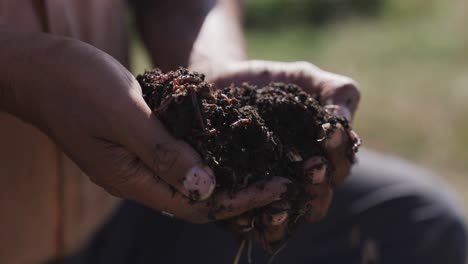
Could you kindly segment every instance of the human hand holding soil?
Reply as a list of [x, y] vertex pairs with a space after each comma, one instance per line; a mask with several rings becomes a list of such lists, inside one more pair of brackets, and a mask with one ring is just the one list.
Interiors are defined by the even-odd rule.
[[[271, 84], [257, 88], [247, 84], [239, 86], [232, 85], [214, 90], [212, 84], [204, 82], [204, 76], [185, 69], [164, 73], [156, 69], [145, 73], [137, 78], [142, 87], [145, 100], [156, 115], [176, 137], [184, 140], [196, 149], [215, 172], [218, 185], [215, 192], [228, 190], [234, 200], [243, 189], [276, 176], [281, 176], [291, 180], [288, 191], [281, 200], [264, 207], [249, 211], [236, 219], [224, 223], [248, 237], [257, 237], [266, 243], [279, 240], [300, 222], [304, 219], [311, 222], [317, 221], [325, 215], [331, 200], [332, 188], [343, 180], [348, 173], [360, 142], [356, 134], [352, 131], [346, 118], [337, 116], [335, 112], [341, 108], [335, 106], [323, 108], [319, 104], [320, 90], [312, 91], [309, 95], [296, 85], [281, 83]], [[211, 206], [213, 212], [230, 211], [229, 207]]]
[[[247, 82], [261, 87], [271, 82], [281, 82], [297, 84], [309, 93], [319, 95], [318, 99], [325, 108], [325, 110], [337, 115], [344, 117], [351, 122], [353, 115], [357, 108], [360, 96], [356, 83], [351, 78], [324, 71], [309, 63], [305, 62], [284, 63], [264, 61], [244, 61], [231, 64], [225, 71], [210, 79], [219, 87], [224, 87], [233, 83], [237, 85]], [[350, 139], [356, 141], [355, 149], [359, 146], [360, 140], [354, 131], [347, 131], [339, 123], [337, 129], [333, 129], [329, 134], [327, 140], [322, 142], [326, 151], [325, 156], [314, 156], [305, 161], [303, 166], [306, 173], [315, 179], [315, 184], [307, 184], [307, 188], [314, 198], [309, 201], [306, 205], [304, 217], [308, 222], [315, 222], [321, 219], [326, 213], [331, 201], [334, 186], [342, 182], [349, 173], [354, 157], [350, 159], [347, 155], [346, 148]], [[263, 217], [264, 225], [263, 239], [267, 241], [280, 241], [288, 232], [289, 213], [290, 205], [285, 201], [278, 201], [268, 207], [275, 208], [272, 214], [267, 214]], [[251, 212], [230, 221], [231, 225], [240, 232], [249, 232], [253, 229]], [[332, 126], [324, 126], [325, 132]]]
[[235, 199], [230, 199], [226, 193], [218, 193], [215, 198], [217, 205], [233, 209], [214, 214], [203, 200], [211, 196], [216, 182], [215, 178], [210, 169], [204, 165], [198, 153], [183, 141], [174, 138], [154, 115], [143, 100], [140, 86], [129, 72], [113, 58], [98, 49], [78, 41], [42, 34], [30, 34], [2, 31], [0, 40], [3, 41], [1, 56], [10, 64], [1, 64], [0, 70], [5, 73], [0, 80], [0, 87], [4, 88], [1, 93], [0, 110], [8, 112], [38, 127], [57, 143], [64, 152], [95, 182], [114, 195], [134, 200], [153, 208], [167, 212], [179, 218], [198, 223], [235, 216], [253, 208], [266, 205], [278, 199], [285, 190], [284, 179], [275, 178], [268, 182], [263, 183], [264, 189], [260, 190], [254, 186], [245, 190]]

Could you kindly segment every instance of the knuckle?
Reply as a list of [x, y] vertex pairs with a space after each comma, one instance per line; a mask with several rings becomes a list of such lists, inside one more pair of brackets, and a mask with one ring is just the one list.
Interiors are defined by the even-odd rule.
[[359, 94], [359, 91], [358, 84], [351, 80], [351, 81], [348, 82], [342, 85], [341, 88], [342, 89], [351, 94]]
[[354, 107], [359, 103], [360, 99], [360, 92], [358, 84], [353, 80], [349, 78], [346, 77], [347, 81], [337, 88], [337, 93], [341, 93], [344, 94], [345, 98], [345, 105], [350, 106]]
[[142, 168], [140, 163], [139, 160], [135, 159], [135, 160], [128, 161], [127, 163], [120, 166], [120, 167], [110, 179], [109, 177], [109, 184], [116, 187], [117, 188], [129, 185], [130, 184], [132, 180], [136, 180], [141, 173]]
[[135, 157], [136, 158], [125, 159], [125, 162], [121, 162], [118, 167], [108, 174], [98, 178], [96, 178], [96, 183], [104, 188], [108, 192], [112, 195], [123, 198], [127, 198], [131, 196], [132, 186], [140, 185], [147, 186], [143, 184], [139, 184], [139, 180], [140, 181], [146, 177], [142, 177], [144, 171], [144, 167], [139, 159]]
[[360, 90], [358, 85], [355, 81], [352, 80], [348, 83], [343, 85], [341, 89], [343, 89], [350, 95], [356, 98], [357, 99], [359, 99], [360, 95]]
[[95, 184], [102, 187], [103, 189], [111, 195], [114, 196], [121, 198], [125, 198], [123, 192], [119, 190], [117, 186], [111, 181], [109, 181], [107, 176], [101, 175], [98, 176], [93, 174], [94, 175], [88, 175], [88, 178]]
[[180, 149], [178, 147], [180, 143], [178, 141], [168, 144], [158, 144], [154, 147], [153, 156], [153, 162], [152, 167], [157, 175], [161, 175], [169, 173], [174, 167], [181, 153]]
[[123, 192], [119, 190], [118, 185], [114, 182], [114, 178], [107, 175], [101, 175], [91, 174], [93, 175], [88, 175], [89, 179], [95, 184], [101, 187], [110, 194], [117, 197], [122, 198], [123, 196]]
[[329, 90], [324, 92], [323, 100], [326, 105], [338, 105], [344, 109], [345, 109], [351, 113], [351, 115], [354, 113], [360, 100], [360, 93], [358, 88], [356, 84], [351, 82], [343, 82], [345, 83], [334, 84]]
[[357, 84], [351, 81], [346, 81], [343, 83], [339, 84], [336, 89], [336, 93], [341, 93], [347, 95], [347, 97], [358, 97], [360, 94]]

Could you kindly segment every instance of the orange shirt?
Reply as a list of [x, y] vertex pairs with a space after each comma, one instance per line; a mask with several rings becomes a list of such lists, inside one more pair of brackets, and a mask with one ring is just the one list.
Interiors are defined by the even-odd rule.
[[[106, 220], [118, 203], [118, 199], [112, 197], [99, 187], [94, 185], [61, 151], [48, 137], [35, 128], [6, 113], [0, 111], [0, 263], [38, 263], [59, 257], [72, 252], [85, 242], [101, 223]], [[70, 37], [84, 41], [110, 54], [123, 64], [127, 66], [127, 32], [125, 2], [114, 0], [0, 0], [0, 26], [6, 26], [11, 29], [26, 32], [43, 32]]]

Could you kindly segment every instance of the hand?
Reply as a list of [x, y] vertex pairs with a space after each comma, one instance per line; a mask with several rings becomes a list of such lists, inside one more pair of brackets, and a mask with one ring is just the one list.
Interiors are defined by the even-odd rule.
[[[201, 158], [188, 144], [172, 137], [154, 115], [143, 100], [140, 87], [134, 77], [118, 62], [106, 54], [90, 46], [77, 41], [57, 38], [42, 34], [36, 34], [32, 38], [19, 33], [3, 34], [9, 37], [7, 44], [17, 42], [17, 44], [4, 47], [6, 57], [17, 52], [16, 46], [20, 47], [20, 53], [27, 49], [29, 57], [19, 56], [5, 60], [10, 62], [7, 66], [1, 65], [0, 70], [5, 70], [8, 80], [0, 79], [0, 86], [7, 87], [8, 101], [0, 105], [0, 109], [7, 111], [38, 127], [54, 140], [69, 157], [96, 183], [114, 195], [135, 200], [148, 206], [160, 210], [189, 221], [199, 223], [233, 217], [256, 207], [263, 206], [281, 198], [282, 193], [286, 191], [285, 179], [277, 178], [265, 184], [265, 188], [261, 190], [255, 186], [244, 190], [233, 198], [224, 193], [212, 194], [215, 187], [215, 178], [210, 169], [203, 164]], [[227, 207], [231, 210], [213, 210]], [[26, 48], [20, 43], [30, 43]], [[37, 49], [31, 48], [32, 42]]]
[[[345, 117], [350, 123], [359, 101], [360, 95], [355, 82], [350, 78], [324, 71], [309, 63], [305, 62], [284, 63], [263, 61], [244, 61], [227, 66], [227, 70], [209, 79], [215, 83], [217, 87], [225, 87], [232, 83], [239, 84], [246, 82], [259, 86], [264, 86], [271, 82], [278, 82], [295, 83], [311, 94], [319, 95], [319, 100], [326, 110], [339, 116]], [[349, 173], [354, 159], [354, 154], [346, 151], [348, 144], [352, 141], [356, 151], [360, 144], [360, 139], [354, 131], [346, 129], [339, 125], [336, 129], [332, 129], [330, 124], [323, 124], [323, 130], [327, 137], [322, 143], [326, 151], [326, 157], [315, 156], [304, 162], [304, 173], [311, 178], [307, 183], [307, 190], [317, 198], [307, 202], [303, 217], [310, 222], [315, 222], [321, 219], [326, 213], [330, 204], [333, 192], [333, 187], [342, 182]], [[281, 240], [286, 234], [288, 227], [288, 214], [289, 204], [285, 201], [277, 201], [269, 206], [276, 213], [264, 216], [262, 225], [268, 227], [262, 238], [269, 242]], [[254, 224], [248, 212], [243, 215], [231, 221], [231, 225], [240, 232], [249, 232], [254, 229]], [[330, 130], [330, 134], [325, 132]], [[330, 177], [330, 181], [325, 178]]]

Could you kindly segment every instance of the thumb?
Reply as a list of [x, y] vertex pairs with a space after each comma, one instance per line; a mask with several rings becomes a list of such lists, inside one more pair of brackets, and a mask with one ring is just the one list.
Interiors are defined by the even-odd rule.
[[130, 124], [127, 128], [125, 139], [128, 149], [137, 155], [155, 175], [192, 200], [203, 200], [209, 198], [215, 188], [216, 182], [215, 177], [211, 169], [204, 165], [200, 156], [197, 152], [184, 141], [176, 139], [167, 131], [163, 125], [151, 111], [142, 98], [136, 99], [137, 107], [132, 108], [137, 111], [128, 114], [130, 118]]

